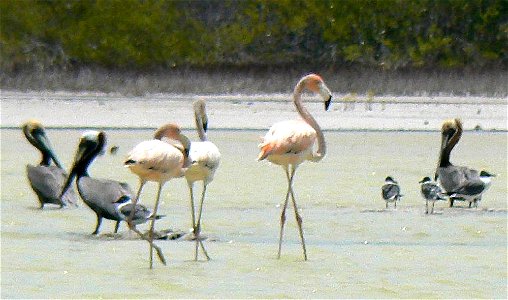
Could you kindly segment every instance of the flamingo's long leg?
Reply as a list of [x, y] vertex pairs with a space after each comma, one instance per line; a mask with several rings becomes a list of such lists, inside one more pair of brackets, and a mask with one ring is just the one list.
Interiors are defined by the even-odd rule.
[[[194, 200], [193, 187], [193, 183], [189, 183], [188, 186], [189, 184], [190, 199], [191, 211], [192, 227], [194, 238], [196, 238], [196, 230], [195, 209]], [[197, 250], [198, 245], [196, 243], [195, 255], [195, 259], [193, 260], [197, 260], [197, 256], [198, 256], [197, 252], [198, 248]]]
[[[150, 247], [150, 259], [149, 257], [150, 263], [150, 269], [154, 268], [153, 267], [153, 251], [154, 247], [153, 243], [154, 237], [153, 235], [155, 223], [156, 218], [152, 218], [151, 223], [148, 239], [149, 239]], [[162, 188], [164, 183], [160, 182], [159, 184], [159, 188], [157, 194], [157, 198], [155, 203], [153, 215], [156, 216], [159, 204], [160, 197]]]
[[289, 171], [287, 166], [286, 165], [285, 170], [288, 182], [288, 188], [284, 204], [282, 210], [280, 220], [280, 233], [279, 242], [278, 253], [278, 257], [280, 260], [281, 252], [281, 248], [283, 236], [284, 227], [286, 219], [285, 213], [287, 206], [291, 189], [292, 180], [292, 176], [290, 176]]
[[196, 226], [195, 236], [196, 240], [195, 259], [196, 261], [197, 259], [198, 243], [199, 243], [205, 256], [207, 260], [211, 260], [204, 246], [203, 242], [200, 237], [201, 225], [201, 219], [204, 200], [206, 192], [207, 185], [206, 182], [203, 182], [203, 189], [201, 197], [200, 204], [197, 221]]
[[292, 171], [291, 177], [290, 192], [294, 209], [295, 215], [296, 220], [298, 225], [300, 238], [301, 238], [302, 247], [303, 247], [304, 260], [307, 260], [307, 256], [305, 242], [302, 225], [302, 219], [298, 211], [293, 189], [292, 187], [292, 183], [296, 168], [297, 167], [293, 166]]

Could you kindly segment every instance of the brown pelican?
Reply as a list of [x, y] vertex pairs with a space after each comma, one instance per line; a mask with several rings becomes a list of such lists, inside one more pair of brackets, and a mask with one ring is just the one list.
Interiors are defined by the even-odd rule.
[[[325, 110], [328, 110], [332, 98], [332, 94], [320, 76], [315, 74], [310, 74], [301, 78], [294, 88], [293, 95], [293, 102], [298, 113], [301, 119], [283, 121], [273, 124], [264, 137], [262, 143], [259, 144], [260, 152], [257, 159], [260, 161], [266, 159], [274, 164], [282, 166], [286, 174], [288, 183], [288, 187], [280, 219], [280, 232], [279, 239], [278, 258], [280, 258], [282, 241], [287, 208], [289, 197], [291, 197], [303, 250], [304, 260], [307, 260], [307, 256], [305, 242], [302, 225], [302, 219], [298, 211], [297, 205], [293, 189], [293, 181], [296, 170], [303, 161], [319, 162], [326, 156], [326, 144], [324, 135], [318, 123], [306, 108], [302, 105], [302, 95], [305, 89], [320, 95], [324, 103]], [[313, 147], [317, 141], [318, 148], [314, 153]]]
[[96, 213], [97, 219], [97, 224], [93, 234], [98, 234], [102, 219], [104, 218], [116, 221], [115, 232], [117, 232], [120, 222], [126, 220], [131, 213], [134, 215], [133, 224], [139, 224], [144, 223], [150, 219], [158, 218], [144, 206], [131, 204], [131, 199], [133, 194], [130, 187], [125, 183], [107, 179], [99, 179], [90, 177], [88, 173], [88, 168], [90, 164], [103, 150], [106, 143], [106, 137], [104, 132], [92, 131], [86, 131], [81, 137], [71, 170], [63, 189], [62, 194], [69, 188], [75, 176], [79, 193], [84, 202]]
[[[461, 119], [455, 119], [453, 120], [447, 120], [443, 123], [441, 131], [442, 137], [440, 155], [438, 165], [435, 176], [435, 180], [438, 180], [439, 184], [445, 190], [448, 195], [452, 195], [466, 186], [475, 182], [481, 182], [478, 171], [467, 167], [453, 165], [450, 161], [450, 153], [460, 139], [463, 131]], [[452, 207], [455, 200], [466, 200], [461, 197], [450, 197], [450, 207]]]
[[[35, 120], [30, 120], [22, 125], [22, 129], [25, 136], [30, 143], [40, 151], [42, 155], [42, 159], [38, 166], [34, 166], [29, 164], [26, 166], [27, 176], [32, 188], [37, 195], [39, 200], [41, 209], [48, 203], [60, 205], [60, 207], [67, 205], [72, 205], [77, 206], [77, 196], [74, 189], [69, 189], [60, 199], [60, 194], [67, 175], [61, 164], [55, 154], [52, 148], [49, 140], [41, 123]], [[55, 165], [50, 165], [52, 160]]]
[[[188, 164], [188, 156], [190, 145], [190, 141], [185, 135], [181, 134], [181, 130], [178, 125], [169, 123], [164, 125], [157, 129], [154, 135], [154, 139], [141, 142], [134, 147], [129, 153], [123, 165], [139, 177], [140, 182], [134, 203], [137, 203], [143, 187], [147, 181], [158, 182], [158, 190], [154, 207], [154, 214], [158, 209], [162, 189], [165, 183], [171, 179], [184, 176], [185, 170]], [[155, 219], [152, 219], [148, 238], [144, 238], [150, 243], [150, 252], [149, 257], [151, 270], [153, 267], [153, 249], [156, 249], [159, 258], [164, 265], [165, 261], [161, 249], [153, 243], [154, 236], [153, 235], [155, 223]], [[131, 215], [127, 221], [130, 228], [134, 230], [131, 223]], [[171, 140], [178, 143], [170, 144]]]
[[[207, 140], [206, 134], [208, 123], [204, 101], [198, 100], [193, 104], [195, 116], [195, 120], [197, 131], [201, 141], [197, 142], [191, 142], [189, 157], [190, 166], [185, 172], [185, 176], [190, 190], [191, 212], [194, 236], [196, 241], [195, 256], [196, 261], [198, 257], [198, 245], [200, 244], [204, 254], [208, 260], [210, 259], [205, 249], [200, 237], [202, 209], [207, 186], [213, 179], [215, 172], [219, 166], [221, 155], [219, 149], [211, 142]], [[197, 220], [196, 222], [193, 190], [193, 186], [195, 181], [203, 181], [203, 186]]]
[[386, 208], [388, 208], [388, 203], [390, 202], [394, 202], [394, 207], [396, 208], [397, 203], [403, 195], [400, 194], [400, 188], [397, 181], [395, 181], [391, 176], [387, 176], [385, 180], [384, 184], [382, 187], [382, 196], [386, 203]]
[[421, 193], [424, 198], [426, 201], [426, 212], [424, 213], [428, 214], [429, 212], [429, 206], [428, 208], [429, 200], [432, 204], [431, 213], [433, 215], [435, 202], [441, 200], [447, 200], [442, 190], [437, 183], [431, 180], [430, 177], [425, 177], [419, 182], [421, 185]]

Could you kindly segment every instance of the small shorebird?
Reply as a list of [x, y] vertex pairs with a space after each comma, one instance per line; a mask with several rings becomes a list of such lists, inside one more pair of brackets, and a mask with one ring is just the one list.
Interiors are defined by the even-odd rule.
[[419, 182], [421, 186], [421, 193], [424, 198], [426, 201], [426, 212], [424, 213], [428, 214], [429, 212], [429, 200], [432, 204], [431, 213], [433, 215], [435, 202], [441, 200], [447, 200], [446, 196], [444, 195], [442, 190], [438, 185], [438, 184], [430, 179], [430, 177], [425, 177], [420, 181]]
[[[22, 131], [29, 142], [40, 151], [42, 158], [41, 162], [36, 166], [28, 164], [26, 167], [27, 177], [32, 188], [38, 197], [40, 204], [40, 209], [44, 208], [44, 205], [49, 203], [58, 205], [61, 207], [68, 205], [72, 205], [77, 206], [77, 196], [74, 189], [70, 189], [60, 198], [60, 193], [64, 184], [67, 174], [57, 157], [45, 132], [43, 125], [39, 122], [35, 120], [30, 120], [22, 125]], [[54, 165], [50, 164], [52, 160]]]
[[98, 234], [100, 227], [103, 218], [116, 221], [115, 230], [117, 234], [120, 222], [126, 220], [126, 215], [132, 212], [135, 216], [135, 224], [141, 224], [153, 218], [154, 214], [145, 207], [140, 205], [133, 205], [131, 202], [132, 192], [129, 186], [125, 183], [107, 179], [91, 178], [88, 173], [88, 168], [91, 163], [103, 150], [106, 143], [106, 137], [104, 132], [92, 131], [86, 131], [81, 137], [71, 170], [67, 179], [61, 190], [60, 194], [63, 195], [71, 185], [75, 177], [77, 182], [78, 191], [85, 204], [95, 212], [97, 217], [97, 223], [93, 234]]
[[[294, 89], [293, 96], [293, 101], [297, 111], [302, 119], [278, 122], [271, 127], [259, 146], [260, 150], [258, 157], [258, 161], [266, 159], [272, 163], [282, 166], [285, 171], [288, 182], [288, 188], [281, 215], [280, 222], [280, 233], [278, 253], [278, 258], [280, 258], [283, 233], [285, 221], [285, 212], [287, 207], [289, 196], [291, 196], [296, 219], [298, 226], [301, 242], [303, 248], [304, 260], [307, 260], [305, 243], [302, 226], [302, 219], [298, 210], [292, 186], [295, 173], [298, 166], [306, 160], [317, 162], [324, 158], [326, 151], [326, 145], [323, 133], [320, 127], [314, 118], [302, 104], [301, 96], [305, 88], [306, 89], [320, 95], [324, 102], [325, 110], [328, 110], [332, 96], [330, 91], [320, 76], [315, 74], [311, 74], [301, 78]], [[318, 147], [317, 151], [313, 153], [313, 145], [317, 141]]]
[[[189, 156], [189, 166], [185, 172], [185, 177], [189, 186], [190, 196], [191, 212], [193, 232], [196, 243], [194, 260], [198, 260], [198, 245], [201, 245], [202, 250], [207, 260], [210, 259], [205, 249], [200, 235], [202, 210], [207, 186], [213, 179], [215, 173], [219, 166], [221, 157], [220, 151], [213, 142], [208, 141], [206, 132], [208, 127], [208, 118], [206, 112], [204, 100], [197, 100], [193, 105], [195, 117], [196, 129], [200, 138], [199, 142], [191, 142]], [[203, 181], [203, 186], [197, 220], [196, 222], [193, 188], [195, 181]]]
[[490, 186], [492, 177], [495, 177], [495, 175], [483, 170], [482, 170], [478, 178], [476, 179], [467, 180], [460, 188], [450, 194], [450, 198], [464, 200], [469, 202], [469, 208], [473, 205], [478, 208], [478, 205], [481, 200], [483, 194]]
[[386, 203], [386, 208], [388, 208], [388, 203], [390, 202], [394, 202], [394, 206], [396, 209], [397, 203], [403, 195], [400, 194], [400, 186], [399, 186], [397, 181], [395, 181], [391, 176], [387, 176], [385, 180], [384, 184], [382, 187], [382, 196]]

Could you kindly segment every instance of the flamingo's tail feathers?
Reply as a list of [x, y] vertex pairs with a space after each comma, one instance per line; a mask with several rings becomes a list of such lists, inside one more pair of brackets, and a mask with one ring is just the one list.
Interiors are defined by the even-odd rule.
[[271, 153], [272, 149], [273, 148], [271, 144], [267, 144], [263, 143], [259, 145], [260, 149], [260, 152], [257, 159], [258, 161], [263, 160]]

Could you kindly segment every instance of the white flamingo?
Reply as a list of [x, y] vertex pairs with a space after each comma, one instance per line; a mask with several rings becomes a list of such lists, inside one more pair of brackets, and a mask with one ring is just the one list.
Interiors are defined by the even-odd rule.
[[[202, 99], [193, 103], [195, 118], [196, 128], [201, 141], [191, 143], [189, 155], [189, 161], [190, 165], [184, 174], [189, 187], [190, 195], [191, 213], [194, 237], [196, 242], [195, 253], [195, 260], [198, 260], [198, 244], [200, 245], [207, 260], [210, 259], [200, 238], [202, 210], [207, 186], [213, 179], [215, 172], [219, 166], [221, 155], [219, 150], [213, 142], [208, 141], [206, 133], [208, 125], [208, 120], [205, 107], [205, 103]], [[200, 202], [197, 220], [196, 222], [195, 210], [193, 190], [194, 182], [203, 180], [203, 187]]]
[[[302, 226], [302, 219], [299, 214], [292, 187], [293, 180], [296, 169], [300, 164], [306, 160], [317, 162], [321, 160], [326, 154], [326, 145], [322, 131], [317, 122], [302, 104], [301, 95], [304, 89], [317, 93], [322, 97], [325, 104], [325, 110], [327, 110], [331, 102], [332, 95], [330, 91], [323, 81], [321, 77], [315, 74], [311, 74], [301, 78], [295, 87], [293, 94], [293, 98], [294, 104], [299, 114], [303, 120], [292, 120], [279, 122], [273, 125], [265, 136], [262, 143], [259, 146], [261, 149], [257, 160], [262, 160], [267, 159], [274, 164], [281, 165], [285, 170], [288, 182], [288, 188], [284, 204], [282, 210], [280, 224], [280, 233], [278, 253], [278, 258], [280, 258], [286, 208], [288, 203], [289, 195], [291, 196], [303, 249], [304, 259], [307, 260], [305, 243]], [[317, 140], [318, 146], [317, 152], [313, 152], [313, 145]]]
[[[185, 171], [190, 143], [189, 139], [182, 134], [179, 126], [172, 124], [167, 124], [156, 130], [153, 140], [143, 141], [133, 148], [125, 160], [124, 165], [129, 168], [132, 173], [138, 175], [140, 182], [137, 194], [132, 205], [136, 205], [143, 187], [147, 181], [157, 182], [159, 184], [153, 214], [157, 216], [157, 212], [160, 199], [161, 191], [165, 183], [173, 178], [182, 177]], [[148, 240], [150, 244], [150, 268], [153, 268], [153, 247], [157, 250], [160, 259], [165, 265], [165, 261], [160, 250], [153, 243], [153, 235], [155, 219], [152, 219]], [[134, 227], [132, 223], [132, 213], [127, 221], [130, 228], [140, 234]], [[161, 140], [165, 138], [174, 141], [178, 141], [180, 144], [169, 143]]]

